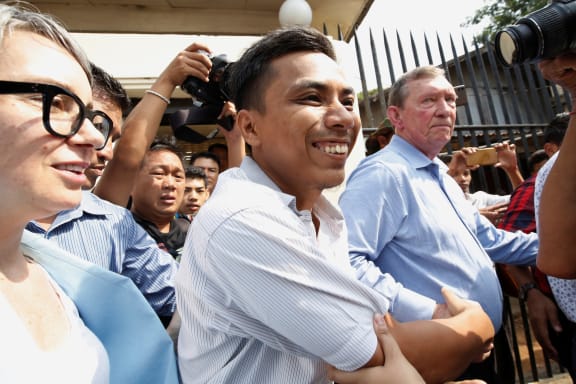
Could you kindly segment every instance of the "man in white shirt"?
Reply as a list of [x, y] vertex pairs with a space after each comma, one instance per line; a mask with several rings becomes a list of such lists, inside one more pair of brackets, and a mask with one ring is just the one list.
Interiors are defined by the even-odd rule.
[[[341, 212], [321, 195], [323, 190], [341, 184], [344, 179], [344, 166], [360, 128], [359, 116], [354, 108], [355, 94], [337, 63], [331, 42], [319, 32], [305, 28], [291, 28], [271, 32], [252, 47], [233, 65], [229, 83], [230, 93], [238, 111], [236, 123], [251, 150], [251, 157], [246, 157], [240, 167], [231, 169], [220, 176], [214, 192], [192, 222], [177, 279], [177, 305], [183, 321], [178, 342], [180, 372], [184, 383], [328, 383], [326, 363], [346, 371], [383, 364], [383, 352], [372, 327], [373, 313], [389, 311], [387, 298], [357, 281], [349, 263], [346, 230]], [[402, 324], [390, 323], [391, 332], [404, 350], [412, 352], [412, 361], [427, 380], [436, 382], [455, 377], [472, 360], [486, 352], [486, 342], [493, 336], [493, 329], [486, 315], [477, 304], [461, 301], [448, 294], [447, 303], [437, 303], [438, 314], [448, 318]]]

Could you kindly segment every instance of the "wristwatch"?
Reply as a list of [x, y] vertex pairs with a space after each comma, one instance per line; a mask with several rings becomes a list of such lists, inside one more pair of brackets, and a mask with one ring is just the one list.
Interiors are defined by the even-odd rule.
[[528, 292], [532, 289], [538, 289], [538, 287], [535, 282], [529, 282], [522, 285], [519, 290], [519, 297], [522, 301], [526, 301]]

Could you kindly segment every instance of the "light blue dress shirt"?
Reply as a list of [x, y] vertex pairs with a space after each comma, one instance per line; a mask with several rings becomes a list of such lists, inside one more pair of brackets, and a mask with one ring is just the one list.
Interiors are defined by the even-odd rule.
[[535, 263], [538, 244], [536, 234], [512, 233], [497, 229], [466, 200], [461, 189], [447, 173], [447, 166], [437, 158], [432, 160], [396, 134], [387, 147], [362, 161], [350, 176], [340, 201], [349, 233], [349, 257], [359, 279], [389, 297], [391, 313], [400, 321], [431, 319], [436, 302], [443, 302], [441, 287], [448, 287], [461, 297], [478, 301], [491, 319], [497, 330], [502, 323], [502, 294], [493, 262], [527, 265]]
[[156, 243], [133, 218], [131, 212], [124, 208], [105, 201], [88, 191], [84, 191], [80, 205], [73, 209], [60, 212], [47, 232], [35, 222], [28, 223], [27, 229], [57, 243], [60, 247], [77, 256], [110, 271], [118, 273], [131, 279], [142, 293], [158, 315], [169, 316], [174, 312], [176, 303], [174, 287], [177, 264], [171, 255], [159, 249]]

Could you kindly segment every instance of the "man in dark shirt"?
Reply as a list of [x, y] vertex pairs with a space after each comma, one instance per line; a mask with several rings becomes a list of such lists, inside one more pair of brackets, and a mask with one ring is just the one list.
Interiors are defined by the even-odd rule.
[[178, 210], [183, 199], [185, 183], [185, 172], [181, 157], [173, 146], [166, 144], [153, 144], [145, 156], [137, 175], [132, 192], [131, 210], [135, 219], [156, 241], [160, 247], [170, 253], [177, 261], [181, 254], [184, 243], [189, 222], [184, 219], [174, 219], [175, 215]]

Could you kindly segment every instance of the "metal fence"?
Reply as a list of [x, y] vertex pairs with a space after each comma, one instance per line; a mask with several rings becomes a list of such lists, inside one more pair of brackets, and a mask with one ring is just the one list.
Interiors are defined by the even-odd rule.
[[[571, 110], [572, 102], [564, 90], [544, 80], [535, 64], [523, 64], [511, 68], [503, 66], [497, 61], [492, 44], [487, 40], [481, 44], [475, 39], [470, 45], [462, 35], [457, 39], [450, 35], [448, 47], [444, 46], [439, 36], [432, 40], [424, 33], [420, 41], [410, 34], [407, 48], [397, 31], [392, 45], [387, 32], [382, 30], [383, 45], [378, 47], [370, 31], [370, 56], [375, 76], [376, 88], [368, 90], [363, 54], [358, 39], [354, 39], [362, 87], [360, 108], [365, 137], [385, 118], [387, 90], [383, 84], [383, 74], [392, 82], [401, 74], [417, 66], [430, 64], [445, 68], [448, 79], [455, 85], [464, 87], [458, 98], [464, 101], [458, 108], [456, 126], [452, 141], [444, 150], [449, 153], [464, 146], [490, 146], [497, 142], [507, 141], [516, 144], [521, 170], [524, 175], [528, 175], [527, 158], [536, 150], [542, 148], [542, 130], [557, 113]], [[510, 185], [502, 184], [502, 177], [498, 177], [495, 170], [489, 173], [484, 169], [476, 173], [473, 187], [496, 193], [510, 192]]]
[[[536, 64], [524, 64], [509, 68], [497, 62], [492, 44], [488, 41], [467, 43], [464, 35], [457, 39], [450, 35], [449, 44], [443, 44], [438, 34], [431, 40], [425, 33], [419, 42], [410, 32], [409, 42], [405, 45], [397, 31], [391, 45], [388, 33], [382, 30], [382, 45], [377, 45], [370, 30], [370, 56], [377, 86], [373, 90], [368, 89], [363, 53], [356, 35], [354, 41], [362, 86], [360, 108], [364, 130], [364, 136], [368, 136], [385, 117], [387, 89], [383, 84], [383, 74], [392, 82], [401, 74], [420, 65], [435, 65], [443, 68], [452, 84], [464, 86], [459, 99], [465, 101], [458, 106], [456, 127], [451, 141], [444, 150], [448, 154], [465, 146], [488, 147], [499, 142], [507, 141], [516, 145], [520, 168], [525, 177], [529, 176], [527, 160], [534, 151], [543, 147], [542, 137], [544, 128], [557, 113], [571, 110], [572, 103], [567, 92], [543, 79]], [[531, 334], [525, 306], [517, 298], [505, 296], [505, 308], [508, 313], [506, 326], [513, 353], [516, 382], [523, 383], [551, 376], [563, 369], [543, 355]], [[504, 172], [494, 167], [481, 167], [473, 176], [472, 188], [484, 190], [491, 193], [507, 194], [511, 192], [511, 186]]]

